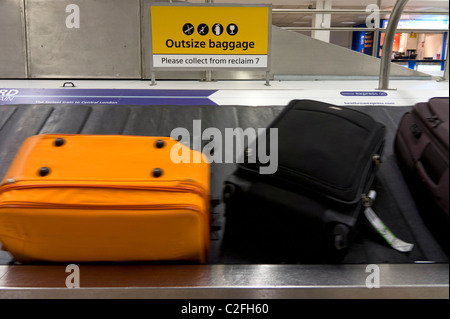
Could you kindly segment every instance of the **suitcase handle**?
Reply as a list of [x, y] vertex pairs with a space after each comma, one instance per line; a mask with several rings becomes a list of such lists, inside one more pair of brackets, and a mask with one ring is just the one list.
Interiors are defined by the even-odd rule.
[[425, 183], [428, 188], [436, 188], [437, 186], [429, 176], [425, 168], [420, 160], [417, 160], [416, 162], [416, 166], [420, 179]]

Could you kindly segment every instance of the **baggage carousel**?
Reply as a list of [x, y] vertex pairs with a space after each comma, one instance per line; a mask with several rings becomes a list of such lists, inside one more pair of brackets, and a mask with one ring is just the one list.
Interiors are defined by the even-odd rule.
[[[0, 251], [0, 298], [71, 298], [228, 299], [253, 298], [288, 299], [307, 298], [449, 298], [448, 257], [442, 240], [434, 235], [426, 220], [426, 212], [419, 207], [402, 174], [393, 152], [393, 142], [398, 124], [404, 113], [411, 109], [412, 104], [398, 105], [366, 105], [360, 102], [347, 106], [368, 114], [387, 127], [385, 152], [374, 186], [378, 194], [373, 210], [400, 239], [415, 245], [410, 253], [401, 253], [390, 247], [362, 216], [351, 248], [341, 264], [320, 264], [271, 262], [270, 256], [250, 256], [227, 249], [223, 244], [226, 221], [221, 195], [224, 180], [236, 169], [234, 163], [211, 163], [211, 252], [209, 261], [206, 265], [154, 263], [79, 264], [81, 283], [79, 289], [66, 289], [66, 264], [19, 264], [7, 251]], [[0, 178], [3, 178], [19, 147], [27, 137], [37, 134], [108, 134], [154, 136], [169, 136], [173, 128], [184, 127], [192, 134], [193, 120], [201, 120], [202, 128], [215, 127], [224, 133], [225, 128], [265, 128], [284, 107], [284, 103], [258, 105], [234, 104], [197, 104], [191, 102], [171, 104], [165, 100], [165, 104], [139, 105], [63, 104], [0, 104]], [[380, 273], [380, 288], [368, 289], [366, 284], [371, 265], [377, 265]]]

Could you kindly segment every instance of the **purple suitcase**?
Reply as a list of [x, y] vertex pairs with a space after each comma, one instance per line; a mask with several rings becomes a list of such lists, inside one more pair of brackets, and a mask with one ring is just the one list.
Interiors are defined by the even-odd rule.
[[409, 185], [415, 191], [414, 196], [422, 205], [421, 209], [425, 214], [434, 215], [429, 218], [434, 218], [435, 224], [439, 224], [441, 229], [448, 233], [449, 201], [449, 97], [444, 98], [432, 98], [426, 103], [419, 103], [413, 106], [412, 110], [404, 115], [398, 127], [394, 147], [395, 153]]

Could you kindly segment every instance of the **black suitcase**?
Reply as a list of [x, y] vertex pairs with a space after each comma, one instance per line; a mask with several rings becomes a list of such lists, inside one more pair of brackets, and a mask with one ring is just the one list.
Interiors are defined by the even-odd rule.
[[[226, 254], [231, 252], [251, 261], [267, 263], [298, 262], [331, 262], [341, 260], [351, 244], [354, 227], [363, 208], [363, 202], [373, 182], [377, 167], [380, 162], [384, 145], [385, 127], [366, 114], [347, 108], [310, 100], [295, 100], [290, 102], [265, 132], [265, 144], [261, 136], [247, 148], [244, 158], [235, 171], [225, 182], [223, 194], [226, 207], [226, 223], [223, 249]], [[266, 145], [266, 155], [275, 150], [275, 145], [270, 144], [270, 135], [275, 133], [270, 129], [277, 129], [278, 137], [278, 170], [273, 174], [260, 174], [260, 168], [264, 166], [259, 160], [252, 164], [251, 155], [258, 153], [260, 147]]]

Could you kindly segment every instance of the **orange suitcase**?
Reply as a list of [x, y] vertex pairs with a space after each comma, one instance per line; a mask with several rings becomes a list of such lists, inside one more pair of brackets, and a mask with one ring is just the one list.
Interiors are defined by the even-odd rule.
[[[183, 261], [206, 263], [209, 251], [209, 165], [205, 156], [168, 137], [153, 137], [101, 135], [61, 135], [45, 134], [30, 137], [23, 144], [3, 180], [0, 189], [0, 241], [18, 262], [34, 262], [38, 261], [63, 262]], [[171, 152], [189, 154], [192, 161], [179, 162], [171, 160]]]

